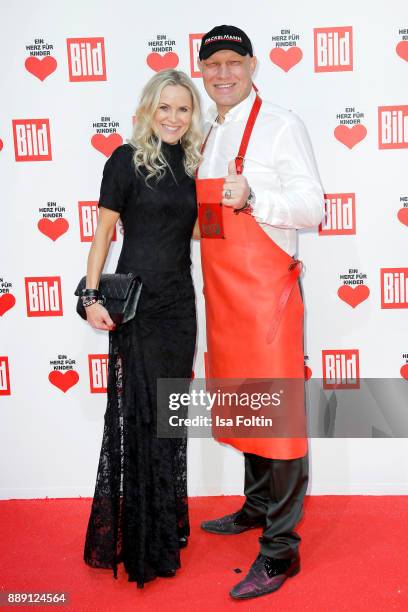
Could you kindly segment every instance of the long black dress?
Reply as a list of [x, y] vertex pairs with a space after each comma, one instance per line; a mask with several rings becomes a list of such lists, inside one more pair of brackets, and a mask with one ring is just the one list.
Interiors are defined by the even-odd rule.
[[116, 579], [118, 563], [123, 562], [129, 581], [136, 581], [139, 586], [159, 575], [180, 568], [179, 538], [189, 536], [186, 473], [186, 440], [156, 438], [156, 378], [191, 378], [196, 336], [195, 298], [190, 269], [190, 240], [196, 218], [195, 181], [186, 174], [183, 165], [184, 152], [180, 144], [170, 145], [163, 143], [162, 151], [172, 171], [167, 170], [163, 180], [145, 183], [144, 178], [135, 173], [132, 158], [134, 151], [130, 145], [124, 145], [115, 150], [104, 168], [99, 205], [120, 212], [124, 228], [124, 241], [116, 272], [137, 272], [144, 282], [135, 319], [109, 334], [108, 400], [95, 491], [85, 540], [84, 561], [92, 567], [112, 568]]

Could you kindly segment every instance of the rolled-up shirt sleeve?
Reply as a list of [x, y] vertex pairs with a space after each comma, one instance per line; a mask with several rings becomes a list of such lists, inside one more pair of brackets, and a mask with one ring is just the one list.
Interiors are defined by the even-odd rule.
[[269, 189], [265, 186], [255, 190], [256, 201], [253, 207], [253, 215], [258, 222], [265, 223], [275, 227], [299, 229], [317, 226], [322, 220], [324, 209], [324, 196], [310, 140], [306, 129], [299, 117], [292, 113], [291, 119], [284, 124], [276, 136], [271, 153], [271, 161], [274, 171], [279, 175], [280, 188]]

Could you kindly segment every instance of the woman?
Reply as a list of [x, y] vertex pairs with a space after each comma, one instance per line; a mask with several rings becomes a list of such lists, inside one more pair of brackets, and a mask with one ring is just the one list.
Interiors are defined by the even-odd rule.
[[[182, 71], [166, 70], [155, 75], [145, 86], [138, 109], [132, 140], [116, 149], [105, 165], [100, 193], [98, 225], [88, 259], [87, 288], [83, 299], [89, 323], [97, 329], [109, 330], [108, 402], [94, 498], [86, 536], [84, 561], [92, 567], [112, 568], [116, 579], [118, 563], [123, 562], [129, 581], [136, 581], [139, 587], [157, 576], [173, 576], [180, 565], [180, 548], [187, 545], [189, 530], [186, 479], [186, 440], [159, 439], [156, 435], [156, 382], [158, 378], [191, 378], [196, 334], [195, 298], [190, 270], [190, 241], [196, 219], [194, 172], [200, 160], [200, 105], [198, 92], [189, 78]], [[98, 301], [98, 283], [107, 255], [115, 225], [120, 215], [124, 229], [124, 240], [116, 272], [136, 272], [143, 283], [135, 319], [116, 329], [106, 309]]]

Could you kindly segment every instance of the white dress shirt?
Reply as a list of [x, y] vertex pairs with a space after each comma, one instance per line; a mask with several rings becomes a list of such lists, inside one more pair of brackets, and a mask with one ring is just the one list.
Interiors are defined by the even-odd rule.
[[[277, 105], [263, 101], [249, 143], [245, 159], [243, 173], [255, 195], [256, 201], [253, 207], [253, 215], [260, 226], [275, 242], [291, 256], [295, 254], [297, 245], [296, 229], [318, 226], [322, 219], [324, 196], [311, 145], [305, 126], [296, 114]], [[248, 97], [228, 111], [222, 124], [216, 123], [217, 111], [215, 105], [208, 112], [204, 128], [204, 135], [213, 126], [204, 151], [204, 159], [199, 167], [198, 178], [218, 178], [228, 175], [228, 163], [237, 156], [245, 126], [255, 98], [255, 91], [252, 89]]]

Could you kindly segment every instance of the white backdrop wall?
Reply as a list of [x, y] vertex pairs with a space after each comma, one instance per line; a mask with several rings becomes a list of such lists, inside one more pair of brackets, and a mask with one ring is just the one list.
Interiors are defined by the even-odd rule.
[[[106, 400], [97, 374], [107, 351], [107, 336], [88, 327], [75, 313], [74, 287], [84, 272], [92, 231], [89, 220], [98, 197], [102, 168], [110, 152], [131, 134], [132, 117], [142, 86], [159, 67], [176, 66], [191, 75], [196, 69], [196, 36], [217, 24], [232, 23], [245, 29], [252, 39], [259, 64], [255, 80], [263, 97], [297, 112], [308, 126], [327, 199], [328, 213], [341, 206], [340, 228], [330, 221], [319, 231], [300, 232], [299, 255], [306, 267], [303, 282], [307, 312], [306, 362], [315, 377], [324, 376], [322, 351], [355, 350], [362, 377], [408, 378], [407, 293], [396, 296], [393, 278], [404, 288], [407, 280], [408, 190], [406, 166], [408, 142], [408, 17], [405, 0], [342, 3], [239, 0], [224, 8], [215, 0], [169, 3], [161, 0], [141, 4], [130, 0], [50, 2], [21, 0], [15, 4], [2, 2], [1, 36], [3, 51], [0, 58], [2, 90], [0, 125], [1, 212], [0, 307], [0, 371], [1, 467], [0, 494], [2, 498], [93, 495]], [[311, 440], [311, 493], [405, 493], [408, 488], [408, 453], [405, 439], [325, 440]], [[189, 490], [191, 495], [242, 493], [243, 468], [240, 454], [211, 440], [191, 440], [189, 450]], [[198, 245], [193, 245], [193, 269], [199, 313], [199, 334], [195, 376], [204, 376], [205, 327]], [[120, 226], [109, 257], [108, 270], [113, 271], [121, 246]], [[43, 287], [53, 288], [56, 282], [61, 293], [49, 292], [50, 304], [39, 299]], [[209, 103], [198, 75], [194, 77], [206, 108]], [[349, 274], [352, 289], [338, 291]], [[92, 361], [94, 377], [90, 378], [89, 355], [99, 355]], [[333, 58], [326, 52], [333, 40]]]

